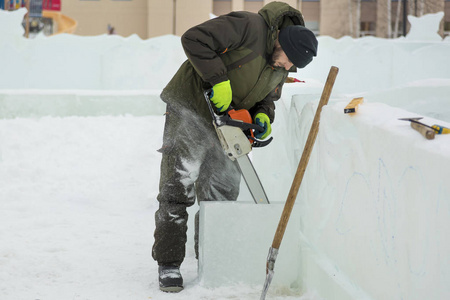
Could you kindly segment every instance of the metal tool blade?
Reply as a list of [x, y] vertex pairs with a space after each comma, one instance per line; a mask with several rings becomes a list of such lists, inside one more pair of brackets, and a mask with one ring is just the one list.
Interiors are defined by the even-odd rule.
[[268, 290], [272, 281], [274, 275], [274, 271], [269, 269], [266, 275], [266, 279], [263, 288], [260, 298], [260, 300], [265, 300]]
[[265, 300], [268, 290], [273, 278], [274, 274], [274, 267], [275, 263], [278, 253], [278, 249], [276, 248], [271, 247], [269, 250], [267, 261], [266, 272], [266, 279], [264, 284], [262, 293], [260, 299], [261, 300]]
[[424, 118], [420, 117], [416, 117], [418, 118], [399, 118], [399, 120], [408, 121], [412, 122], [413, 123], [419, 124], [425, 127], [432, 129], [434, 131], [436, 131], [436, 129], [432, 127], [421, 122], [418, 121]]
[[256, 204], [268, 204], [270, 203], [258, 176], [248, 156], [249, 155], [244, 155], [237, 158], [236, 159], [237, 162], [242, 175], [253, 198]]

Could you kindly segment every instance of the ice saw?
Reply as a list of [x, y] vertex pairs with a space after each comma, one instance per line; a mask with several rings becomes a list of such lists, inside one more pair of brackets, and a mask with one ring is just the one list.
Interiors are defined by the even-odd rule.
[[254, 130], [262, 131], [265, 129], [260, 126], [252, 123], [252, 119], [250, 114], [246, 109], [235, 110], [231, 108], [222, 114], [218, 114], [213, 108], [210, 100], [211, 90], [205, 90], [204, 96], [209, 108], [212, 118], [214, 127], [216, 131], [222, 147], [225, 153], [231, 160], [236, 161], [249, 190], [256, 204], [262, 203], [266, 205], [270, 203], [258, 176], [247, 154], [252, 150], [252, 147], [262, 147], [267, 145], [272, 141], [272, 137], [266, 141], [259, 140], [254, 137]]

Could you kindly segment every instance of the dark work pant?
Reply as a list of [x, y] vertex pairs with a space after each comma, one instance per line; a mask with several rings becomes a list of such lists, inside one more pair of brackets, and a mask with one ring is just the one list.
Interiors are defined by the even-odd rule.
[[159, 202], [159, 208], [155, 214], [155, 222], [156, 228], [154, 234], [153, 257], [160, 265], [169, 264], [180, 265], [184, 259], [188, 216], [186, 209], [194, 204], [196, 199], [200, 201], [234, 201], [238, 198], [241, 174], [235, 162], [231, 161], [224, 153], [212, 124], [208, 124], [204, 119], [199, 117], [192, 111], [184, 109], [175, 109], [168, 104], [167, 110], [163, 141], [159, 194], [157, 198]]

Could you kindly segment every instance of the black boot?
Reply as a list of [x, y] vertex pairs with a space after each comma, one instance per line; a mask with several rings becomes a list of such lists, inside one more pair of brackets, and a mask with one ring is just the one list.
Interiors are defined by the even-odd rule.
[[161, 291], [175, 293], [180, 292], [183, 288], [183, 279], [181, 275], [180, 270], [178, 266], [169, 265], [165, 266], [160, 264], [159, 269], [159, 285]]

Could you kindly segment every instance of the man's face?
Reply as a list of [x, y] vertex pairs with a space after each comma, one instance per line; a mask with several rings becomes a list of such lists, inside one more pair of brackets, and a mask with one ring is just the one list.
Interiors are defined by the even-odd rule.
[[274, 67], [280, 67], [285, 69], [288, 70], [293, 66], [293, 64], [288, 58], [284, 51], [282, 50], [281, 46], [277, 40], [274, 49], [274, 51], [271, 58], [271, 65]]

